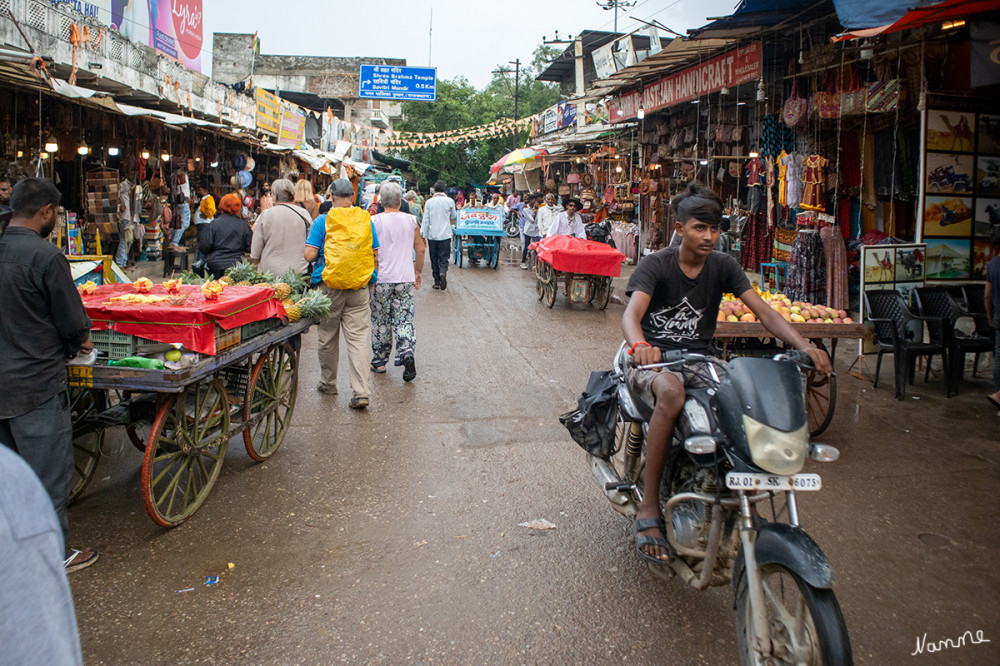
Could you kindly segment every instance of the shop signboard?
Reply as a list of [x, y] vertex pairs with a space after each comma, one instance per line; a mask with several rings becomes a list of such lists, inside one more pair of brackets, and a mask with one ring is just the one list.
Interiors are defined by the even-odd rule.
[[505, 234], [503, 226], [503, 209], [474, 208], [458, 210], [458, 218], [456, 226], [456, 232], [464, 234], [473, 234], [497, 236]]
[[259, 88], [255, 88], [256, 112], [256, 125], [259, 130], [267, 132], [273, 135], [278, 135], [280, 128], [280, 100], [276, 95], [266, 90]]
[[361, 64], [359, 71], [359, 87], [358, 98], [363, 99], [389, 99], [407, 101], [436, 101], [436, 68], [376, 65]]
[[299, 148], [304, 138], [305, 120], [305, 115], [301, 110], [296, 107], [283, 106], [277, 144], [284, 147]]
[[558, 130], [557, 105], [555, 105], [545, 110], [542, 114], [542, 126], [541, 131], [543, 134], [552, 132]]
[[[201, 72], [201, 54], [203, 43], [203, 15], [202, 0], [151, 0], [145, 1], [132, 0], [100, 0], [85, 2], [74, 0], [73, 5], [102, 7], [109, 4], [109, 23], [121, 34], [134, 42], [146, 45], [176, 60], [189, 69]], [[103, 23], [103, 8], [97, 16]]]
[[558, 104], [558, 112], [557, 116], [558, 120], [558, 124], [560, 128], [568, 127], [576, 123], [576, 105], [565, 101], [563, 101]]
[[596, 49], [592, 53], [592, 58], [594, 63], [596, 74], [599, 79], [603, 79], [615, 74], [617, 70], [615, 66], [613, 51], [614, 47], [614, 43], [612, 42]]
[[648, 85], [642, 90], [622, 95], [609, 101], [608, 106], [611, 122], [622, 122], [636, 117], [640, 108], [648, 113], [689, 101], [710, 93], [759, 79], [761, 75], [762, 53], [760, 42], [751, 42], [745, 46], [733, 50], [700, 64], [670, 75]]

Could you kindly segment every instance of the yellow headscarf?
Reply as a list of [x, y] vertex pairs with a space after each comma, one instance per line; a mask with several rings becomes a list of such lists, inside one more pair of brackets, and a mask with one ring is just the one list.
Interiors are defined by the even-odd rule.
[[207, 195], [202, 201], [200, 205], [200, 211], [203, 218], [209, 220], [214, 219], [216, 212], [216, 207], [214, 199], [211, 195]]

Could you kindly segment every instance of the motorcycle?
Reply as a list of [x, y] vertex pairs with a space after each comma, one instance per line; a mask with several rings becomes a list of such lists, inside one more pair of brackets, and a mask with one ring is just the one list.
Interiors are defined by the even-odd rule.
[[520, 236], [519, 217], [517, 211], [508, 211], [504, 224], [505, 233], [511, 238]]
[[[661, 484], [661, 511], [670, 550], [670, 563], [648, 565], [654, 574], [669, 580], [675, 576], [696, 589], [732, 584], [735, 596], [737, 640], [741, 664], [820, 664], [842, 666], [852, 663], [851, 647], [841, 610], [833, 590], [833, 569], [821, 549], [800, 526], [795, 493], [821, 489], [820, 476], [800, 473], [807, 456], [822, 463], [836, 460], [840, 453], [832, 446], [810, 443], [805, 399], [806, 373], [813, 367], [808, 355], [791, 350], [769, 358], [735, 358], [727, 364], [698, 354], [664, 351], [661, 363], [641, 368], [697, 369], [705, 388], [687, 388], [684, 408], [678, 417]], [[591, 470], [614, 509], [630, 519], [636, 516], [643, 491], [645, 438], [654, 407], [634, 394], [624, 376], [632, 359], [623, 343], [616, 354], [611, 378], [618, 384], [613, 450], [607, 458], [588, 453]], [[769, 509], [770, 521], [760, 514]]]
[[612, 228], [609, 221], [606, 219], [597, 224], [593, 223], [585, 225], [585, 232], [588, 240], [596, 242], [608, 244], [612, 247], [617, 247], [611, 235]]

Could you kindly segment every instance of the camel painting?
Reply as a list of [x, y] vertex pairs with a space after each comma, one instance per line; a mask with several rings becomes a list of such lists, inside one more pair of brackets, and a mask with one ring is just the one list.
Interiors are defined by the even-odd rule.
[[980, 114], [978, 121], [978, 131], [980, 142], [978, 151], [982, 153], [995, 154], [1000, 153], [1000, 116], [992, 115]]
[[877, 248], [865, 248], [865, 280], [866, 284], [888, 282], [893, 282], [895, 278], [895, 259], [894, 250], [890, 247], [881, 247]]
[[927, 150], [958, 152], [973, 152], [975, 148], [975, 140], [974, 117], [967, 113], [955, 112], [929, 111], [927, 123]]

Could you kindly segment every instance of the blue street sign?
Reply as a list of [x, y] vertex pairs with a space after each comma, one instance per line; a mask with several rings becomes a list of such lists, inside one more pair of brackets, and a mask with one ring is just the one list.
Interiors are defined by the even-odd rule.
[[361, 64], [359, 74], [359, 99], [387, 99], [407, 101], [436, 101], [436, 68], [430, 68]]

